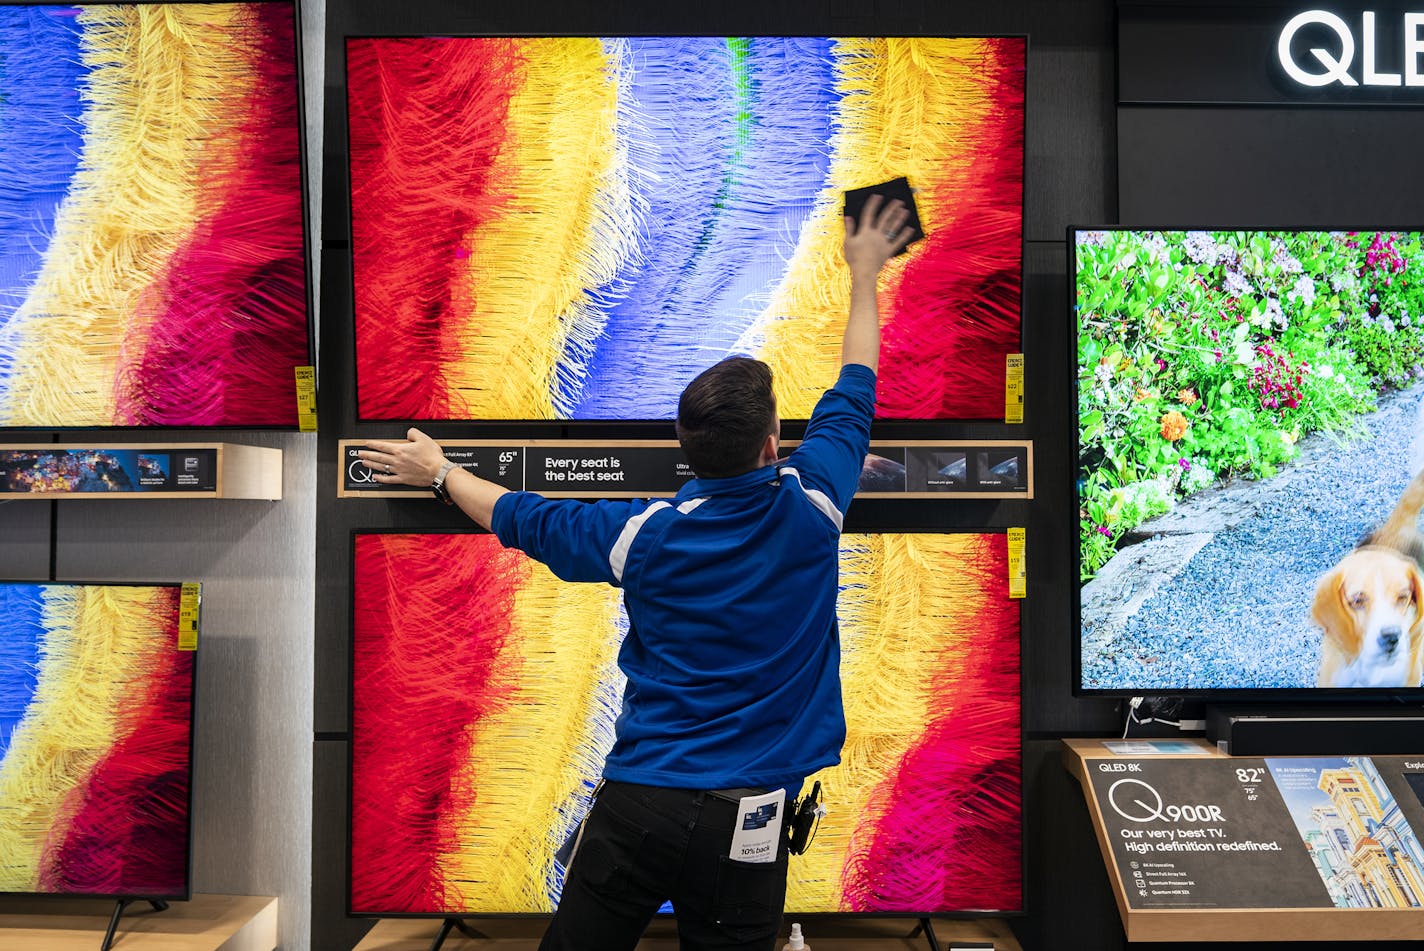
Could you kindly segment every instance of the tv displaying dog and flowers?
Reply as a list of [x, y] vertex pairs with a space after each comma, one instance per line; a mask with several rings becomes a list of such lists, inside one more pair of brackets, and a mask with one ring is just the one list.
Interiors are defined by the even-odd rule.
[[1117, 228], [1069, 231], [1077, 362], [1080, 620], [1079, 687], [1084, 692], [1150, 694], [1321, 688], [1338, 692], [1424, 691], [1424, 580], [1416, 522], [1424, 496], [1424, 407], [1424, 232], [1389, 230], [1137, 230]]

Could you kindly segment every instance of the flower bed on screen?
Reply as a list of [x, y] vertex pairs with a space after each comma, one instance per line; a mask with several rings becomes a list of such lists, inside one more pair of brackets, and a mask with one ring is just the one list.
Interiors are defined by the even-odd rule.
[[1079, 475], [1081, 576], [1086, 582], [1112, 557], [1125, 533], [1184, 498], [1231, 477], [1268, 478], [1297, 455], [1299, 439], [1313, 431], [1342, 432], [1361, 414], [1373, 411], [1383, 393], [1424, 379], [1424, 252], [1418, 232], [1231, 232], [1079, 231], [1076, 244], [1076, 303], [1078, 322]]

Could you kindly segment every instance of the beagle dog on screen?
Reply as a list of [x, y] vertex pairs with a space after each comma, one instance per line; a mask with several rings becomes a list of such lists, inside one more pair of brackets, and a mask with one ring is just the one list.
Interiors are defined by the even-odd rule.
[[1338, 688], [1418, 687], [1424, 679], [1424, 575], [1421, 571], [1424, 544], [1414, 526], [1424, 501], [1424, 471], [1409, 484], [1386, 523], [1321, 577], [1317, 584], [1311, 615], [1324, 631], [1317, 686]]

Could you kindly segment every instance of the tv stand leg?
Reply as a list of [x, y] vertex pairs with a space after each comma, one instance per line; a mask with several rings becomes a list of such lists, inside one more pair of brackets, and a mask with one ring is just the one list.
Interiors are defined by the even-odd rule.
[[[118, 899], [110, 919], [100, 951], [110, 951], [121, 916], [128, 906], [135, 903], [141, 899]], [[167, 910], [169, 906], [166, 901], [158, 900], [148, 900], [155, 911], [162, 911]]]
[[930, 917], [923, 917], [907, 937], [912, 939], [923, 932], [926, 942], [930, 951], [941, 951], [941, 947], [938, 942]]
[[483, 939], [487, 936], [471, 927], [462, 919], [454, 917], [446, 917], [443, 922], [428, 951], [439, 951], [452, 930], [457, 931], [463, 936], [474, 939]]

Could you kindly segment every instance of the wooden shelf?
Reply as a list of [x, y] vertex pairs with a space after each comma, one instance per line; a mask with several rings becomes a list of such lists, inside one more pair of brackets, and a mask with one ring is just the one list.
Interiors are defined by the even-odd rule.
[[[110, 443], [97, 441], [83, 444], [0, 444], [0, 501], [70, 499], [98, 500], [233, 499], [281, 500], [282, 494], [282, 449], [227, 443]], [[140, 471], [140, 461], [152, 461], [164, 475], [161, 480]], [[51, 460], [36, 466], [35, 456], [68, 455], [62, 467]], [[63, 467], [65, 479], [61, 480], [42, 475]], [[109, 477], [115, 465], [123, 470], [118, 478]]]
[[[146, 902], [131, 905], [120, 919], [113, 946], [116, 951], [274, 951], [277, 945], [278, 901], [275, 897], [199, 895], [187, 902], [171, 902], [167, 911], [154, 911]], [[0, 901], [0, 946], [9, 951], [99, 951], [115, 904], [111, 901], [93, 900], [6, 898]]]
[[[575, 439], [441, 440], [447, 458], [477, 475], [513, 491], [528, 490], [549, 497], [588, 498], [672, 497], [693, 476], [675, 439], [585, 440]], [[857, 498], [943, 500], [1029, 500], [1033, 498], [1033, 442], [1026, 440], [886, 440], [870, 442], [870, 455]], [[368, 439], [338, 440], [337, 497], [344, 499], [432, 498], [429, 489], [375, 484], [357, 455]], [[951, 460], [963, 469], [955, 484], [934, 472]], [[992, 468], [1014, 460], [1015, 481], [1005, 484]], [[795, 448], [800, 440], [784, 440], [780, 445], [785, 452]]]
[[[820, 951], [924, 951], [928, 946], [923, 934], [910, 937], [918, 922], [911, 919], [807, 918], [801, 919], [808, 945]], [[474, 940], [453, 931], [442, 946], [449, 951], [470, 951], [483, 948], [492, 951], [524, 951], [537, 948], [545, 927], [544, 919], [469, 919], [470, 926], [487, 937]], [[441, 923], [434, 919], [383, 919], [357, 946], [355, 951], [427, 951]], [[941, 947], [949, 950], [957, 943], [991, 945], [997, 951], [1022, 951], [1005, 921], [994, 919], [971, 921], [936, 919], [932, 923]], [[665, 919], [655, 920], [638, 946], [639, 951], [677, 951], [676, 922]], [[776, 948], [784, 946], [792, 918], [786, 917]]]
[[[1265, 907], [1219, 907], [1259, 901], [1262, 890], [1281, 889], [1301, 873], [1288, 867], [1290, 859], [1299, 864], [1307, 850], [1293, 826], [1278, 838], [1284, 849], [1267, 855], [1265, 870], [1278, 869], [1279, 873], [1243, 878], [1235, 868], [1240, 851], [1225, 852], [1214, 871], [1210, 860], [1195, 866], [1196, 871], [1168, 873], [1192, 877], [1184, 885], [1204, 885], [1202, 907], [1134, 907], [1148, 900], [1129, 895], [1125, 882], [1130, 879], [1123, 862], [1121, 843], [1137, 829], [1190, 828], [1194, 837], [1181, 844], [1199, 848], [1196, 827], [1213, 824], [1177, 819], [1149, 822], [1150, 808], [1130, 822], [1105, 815], [1099, 787], [1109, 783], [1140, 783], [1138, 797], [1150, 799], [1154, 792], [1142, 792], [1142, 786], [1161, 791], [1163, 802], [1174, 803], [1173, 793], [1192, 790], [1200, 795], [1185, 797], [1187, 803], [1211, 802], [1239, 828], [1251, 828], [1253, 836], [1275, 836], [1290, 820], [1268, 774], [1264, 757], [1229, 757], [1204, 739], [1165, 741], [1174, 752], [1138, 756], [1107, 747], [1117, 740], [1065, 739], [1062, 763], [1081, 785], [1129, 942], [1336, 941], [1352, 946], [1363, 942], [1417, 940], [1424, 934], [1424, 909], [1403, 907], [1339, 908], [1324, 902], [1319, 906]], [[1205, 900], [1213, 894], [1219, 899], [1223, 889], [1198, 880], [1217, 870], [1237, 887], [1229, 902]], [[1217, 794], [1242, 781], [1232, 778], [1239, 771], [1252, 775], [1250, 794], [1232, 798]], [[1172, 771], [1181, 784], [1175, 788], [1162, 784], [1154, 775]], [[1398, 757], [1370, 757], [1397, 766]], [[1158, 811], [1174, 808], [1153, 802]], [[1162, 858], [1172, 862], [1179, 857], [1168, 854]]]

